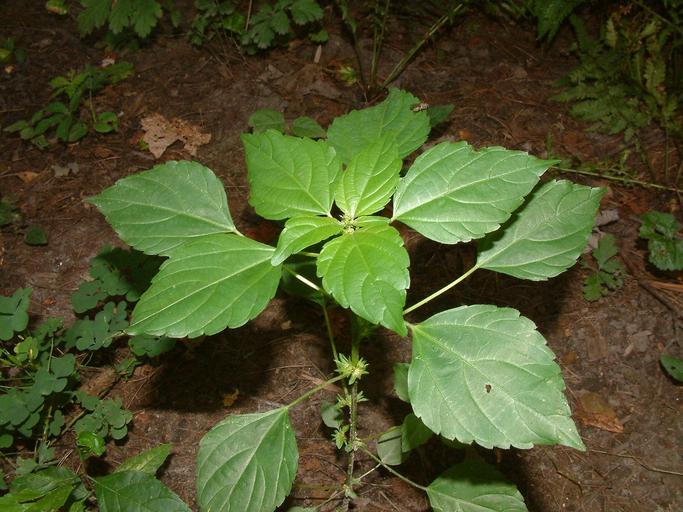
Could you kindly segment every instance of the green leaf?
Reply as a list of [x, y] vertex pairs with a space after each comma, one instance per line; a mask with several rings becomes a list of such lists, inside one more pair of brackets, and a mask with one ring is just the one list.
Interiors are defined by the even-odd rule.
[[405, 402], [410, 402], [408, 386], [408, 377], [409, 363], [398, 363], [393, 366], [394, 376], [394, 389], [398, 398]]
[[408, 270], [409, 258], [399, 234], [395, 229], [387, 225], [358, 229], [327, 242], [319, 255], [317, 263], [317, 275], [323, 279], [323, 287], [345, 308], [350, 307], [353, 312], [372, 323], [378, 323], [403, 335], [407, 333], [402, 313], [408, 287], [410, 282]]
[[611, 258], [617, 255], [619, 251], [616, 245], [614, 234], [605, 234], [598, 242], [597, 247], [592, 251], [592, 255], [595, 259], [599, 267], [602, 268], [607, 262]]
[[283, 135], [272, 130], [259, 134], [242, 134], [251, 191], [249, 202], [260, 216], [273, 220], [278, 220], [301, 215], [328, 215], [332, 207], [333, 197], [337, 177], [341, 170], [341, 162], [332, 148], [324, 141], [316, 141]]
[[680, 231], [680, 225], [672, 214], [655, 211], [645, 213], [642, 217], [643, 224], [640, 229], [640, 237], [647, 239], [649, 252], [648, 257], [649, 261], [659, 269], [673, 271], [683, 269], [683, 239], [676, 234]]
[[292, 129], [292, 134], [298, 137], [323, 138], [326, 136], [326, 131], [318, 124], [320, 123], [309, 117], [303, 116], [295, 119], [292, 124], [291, 131]]
[[662, 366], [670, 376], [680, 382], [683, 382], [683, 360], [669, 356], [665, 354], [661, 354], [660, 358], [660, 362]]
[[353, 157], [348, 167], [342, 174], [337, 186], [335, 201], [341, 210], [350, 218], [373, 214], [380, 210], [388, 203], [398, 184], [402, 163], [398, 155], [394, 136], [385, 135], [367, 146]]
[[179, 497], [153, 476], [139, 471], [122, 471], [94, 479], [94, 485], [100, 512], [190, 512], [191, 510]]
[[86, 124], [82, 122], [76, 122], [69, 127], [68, 136], [62, 138], [63, 141], [71, 143], [79, 140], [84, 137], [87, 133], [88, 129]]
[[135, 11], [131, 18], [133, 28], [136, 34], [142, 38], [146, 38], [157, 23], [157, 19], [162, 17], [163, 12], [161, 6], [157, 0], [135, 0]]
[[413, 327], [413, 358], [409, 371], [408, 381], [411, 403], [415, 413], [430, 430], [451, 440], [455, 439], [466, 444], [474, 441], [484, 447], [529, 448], [536, 444], [561, 444], [579, 449], [585, 449], [570, 415], [570, 409], [563, 394], [564, 384], [559, 366], [554, 361], [554, 355], [532, 322], [513, 309], [486, 305], [462, 306], [440, 313]]
[[335, 119], [328, 130], [328, 141], [335, 149], [345, 163], [350, 162], [355, 155], [361, 151], [368, 145], [376, 141], [386, 134], [393, 133], [395, 137], [400, 158], [404, 158], [422, 145], [426, 140], [430, 130], [429, 117], [425, 111], [415, 112], [411, 108], [421, 101], [408, 92], [392, 88], [387, 98], [381, 103], [373, 107], [354, 111]]
[[323, 15], [323, 11], [322, 9], [315, 0], [294, 0], [290, 8], [290, 11], [293, 19], [296, 24], [301, 25], [322, 19]]
[[328, 427], [333, 429], [337, 429], [341, 427], [344, 421], [344, 415], [336, 403], [331, 402], [323, 400], [321, 403], [321, 416], [324, 424]]
[[402, 450], [402, 430], [400, 426], [395, 426], [382, 434], [377, 441], [377, 454], [384, 464], [391, 465], [399, 465], [404, 462], [407, 456]]
[[250, 116], [247, 124], [252, 128], [254, 133], [261, 133], [271, 129], [275, 130], [281, 133], [284, 133], [286, 126], [284, 116], [281, 112], [270, 109], [259, 109]]
[[151, 449], [124, 460], [115, 470], [116, 473], [127, 471], [139, 471], [153, 476], [165, 462], [171, 452], [171, 444], [166, 443], [157, 446]]
[[134, 309], [131, 324], [127, 331], [131, 335], [144, 334], [174, 337], [196, 337], [203, 334], [210, 335], [221, 331], [227, 327], [234, 328], [242, 325], [259, 314], [274, 295], [280, 278], [281, 268], [270, 264], [274, 248], [241, 236], [220, 234], [201, 237], [174, 250], [171, 258], [162, 264], [159, 272]]
[[445, 142], [429, 149], [419, 156], [399, 184], [394, 200], [394, 218], [408, 225], [430, 239], [443, 243], [453, 244], [479, 238], [499, 228], [522, 203], [525, 197], [536, 185], [540, 176], [554, 162], [541, 160], [524, 152], [495, 147], [487, 148], [477, 151], [465, 141], [455, 143]]
[[48, 241], [47, 236], [45, 232], [40, 226], [36, 225], [31, 225], [28, 229], [25, 235], [24, 240], [27, 245], [34, 246], [42, 246], [47, 245]]
[[447, 104], [443, 105], [437, 105], [428, 107], [426, 111], [429, 117], [430, 125], [433, 128], [437, 126], [446, 121], [448, 117], [454, 108], [454, 104]]
[[125, 242], [148, 254], [168, 255], [172, 249], [194, 238], [209, 234], [235, 232], [235, 227], [229, 212], [225, 191], [221, 183], [211, 170], [198, 163], [185, 161], [177, 162], [172, 161], [156, 166], [150, 170], [121, 179], [116, 184], [89, 200], [104, 214], [108, 221]]
[[81, 0], [81, 2], [83, 9], [79, 14], [77, 19], [79, 30], [82, 36], [88, 35], [96, 29], [102, 27], [107, 22], [112, 5], [112, 0]]
[[595, 217], [604, 189], [592, 188], [565, 181], [550, 181], [537, 188], [520, 210], [516, 212], [500, 233], [494, 233], [486, 237], [480, 245], [476, 266], [524, 279], [543, 280], [558, 275], [574, 264], [586, 244], [594, 223]]
[[[283, 266], [284, 271], [281, 278], [282, 289], [286, 292], [296, 297], [304, 298], [320, 305], [325, 305], [327, 300], [322, 289], [322, 284], [316, 274], [317, 268], [315, 260], [309, 257], [299, 256], [295, 255], [286, 262]], [[318, 286], [320, 289], [316, 290], [303, 282], [294, 275], [293, 272], [297, 273]]]
[[139, 357], [143, 357], [144, 356], [152, 358], [157, 357], [171, 350], [175, 347], [177, 340], [171, 338], [161, 337], [156, 337], [145, 335], [138, 335], [130, 338], [128, 343], [132, 353]]
[[280, 408], [269, 412], [230, 416], [212, 428], [200, 441], [197, 459], [197, 496], [201, 510], [253, 512], [271, 512], [282, 503], [290, 491], [295, 478], [298, 462], [298, 451], [287, 408]]
[[281, 263], [291, 255], [296, 253], [310, 246], [327, 239], [342, 232], [342, 224], [336, 219], [329, 217], [322, 217], [306, 216], [304, 217], [293, 217], [286, 221], [284, 230], [281, 232], [276, 249], [271, 261], [273, 265], [277, 265]]
[[93, 456], [100, 457], [106, 450], [105, 442], [104, 438], [92, 432], [86, 431], [82, 431], [78, 433], [77, 440], [77, 447], [81, 460], [86, 460], [88, 457]]
[[29, 319], [28, 310], [32, 288], [18, 288], [11, 297], [0, 296], [0, 340], [5, 341], [11, 340], [15, 332], [20, 332], [26, 329]]
[[522, 496], [513, 484], [509, 483], [494, 467], [477, 458], [467, 460], [452, 467], [443, 473], [426, 488], [429, 501], [435, 512], [526, 512], [527, 510]]
[[424, 424], [419, 418], [412, 413], [409, 413], [404, 419], [404, 421], [401, 427], [401, 448], [404, 453], [406, 453], [424, 444], [433, 436], [433, 432], [428, 428]]
[[119, 126], [118, 118], [115, 113], [111, 112], [103, 112], [97, 116], [97, 119], [94, 125], [95, 130], [99, 133], [108, 133], [113, 131], [117, 131]]

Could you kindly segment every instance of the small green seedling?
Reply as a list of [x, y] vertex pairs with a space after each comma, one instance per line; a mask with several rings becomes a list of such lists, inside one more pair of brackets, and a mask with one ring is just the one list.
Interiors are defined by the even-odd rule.
[[598, 242], [597, 246], [592, 250], [591, 254], [596, 265], [594, 266], [588, 263], [587, 258], [582, 261], [583, 266], [592, 270], [591, 274], [585, 278], [583, 288], [584, 298], [588, 301], [596, 301], [623, 286], [625, 272], [621, 263], [617, 258], [619, 250], [616, 245], [614, 236], [610, 234], [605, 234]]
[[[107, 111], [97, 113], [92, 97], [105, 86], [115, 84], [128, 77], [133, 71], [132, 64], [125, 62], [121, 62], [102, 68], [88, 66], [80, 73], [71, 72], [64, 76], [57, 77], [50, 81], [50, 85], [53, 90], [52, 98], [56, 98], [61, 96], [66, 98], [67, 102], [55, 101], [35, 113], [30, 120], [20, 120], [4, 128], [4, 132], [17, 133], [24, 140], [29, 140], [42, 150], [50, 146], [46, 135], [53, 130], [58, 140], [67, 143], [76, 142], [85, 136], [90, 128], [99, 133], [107, 133], [118, 130], [118, 119], [115, 113]], [[83, 110], [87, 110], [88, 122], [82, 121]]]
[[679, 234], [681, 230], [681, 225], [672, 214], [656, 211], [644, 213], [641, 218], [642, 224], [639, 233], [640, 237], [647, 240], [649, 253], [648, 258], [651, 263], [660, 270], [671, 271], [683, 270], [683, 238]]
[[[374, 441], [358, 436], [359, 402], [366, 400], [360, 387], [369, 368], [360, 351], [379, 326], [412, 341], [412, 360], [397, 370], [400, 393], [413, 409], [395, 433], [401, 445], [392, 449], [395, 464], [436, 433], [449, 442], [503, 448], [553, 444], [585, 449], [571, 416], [560, 368], [533, 322], [514, 309], [489, 305], [461, 305], [424, 318], [413, 313], [482, 268], [533, 282], [553, 278], [574, 264], [585, 246], [604, 190], [555, 180], [540, 183], [540, 177], [554, 162], [499, 147], [476, 149], [465, 142], [441, 142], [420, 153], [405, 170], [403, 160], [425, 144], [431, 129], [430, 117], [413, 95], [393, 88], [384, 102], [334, 119], [324, 139], [288, 136], [274, 129], [242, 134], [250, 188], [250, 203], [262, 218], [285, 222], [276, 247], [244, 237], [233, 221], [223, 186], [211, 170], [197, 162], [168, 162], [125, 178], [91, 199], [124, 241], [142, 252], [166, 258], [136, 305], [126, 332], [132, 336], [199, 337], [242, 326], [265, 309], [280, 285], [290, 291], [295, 280], [324, 312], [334, 365], [329, 379], [283, 406], [264, 412], [230, 415], [211, 429], [200, 442], [197, 459], [197, 499], [200, 510], [273, 511], [285, 500], [296, 477], [299, 454], [289, 412], [300, 403], [337, 381], [343, 389], [333, 412], [326, 405], [323, 420], [335, 429], [334, 441], [348, 456], [348, 477], [340, 491], [351, 501], [363, 479], [354, 470], [358, 451], [390, 468], [383, 446], [373, 450]], [[480, 509], [484, 501], [489, 510], [526, 510], [521, 494], [487, 463], [470, 456], [429, 483], [413, 485], [425, 491], [434, 510]], [[468, 270], [427, 297], [406, 308], [410, 258], [396, 224], [400, 223], [441, 245], [478, 241], [476, 262]], [[336, 304], [350, 312], [350, 354], [338, 353], [327, 309]]]

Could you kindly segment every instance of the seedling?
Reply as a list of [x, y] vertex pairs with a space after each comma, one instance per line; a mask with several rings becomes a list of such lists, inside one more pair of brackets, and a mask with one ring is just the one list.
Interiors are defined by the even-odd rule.
[[667, 271], [683, 270], [683, 238], [679, 234], [681, 226], [672, 214], [656, 211], [652, 211], [644, 214], [641, 218], [643, 222], [640, 229], [640, 237], [648, 240], [648, 248], [649, 252], [648, 257], [649, 261], [659, 269]]
[[622, 287], [623, 283], [624, 269], [621, 263], [616, 257], [619, 251], [616, 245], [614, 236], [610, 234], [605, 234], [598, 242], [597, 246], [591, 253], [596, 266], [591, 266], [585, 258], [582, 262], [583, 266], [592, 270], [593, 272], [585, 278], [583, 288], [584, 298], [588, 301], [596, 301], [614, 291]]
[[[536, 281], [554, 277], [573, 265], [586, 244], [603, 191], [565, 181], [538, 182], [552, 162], [498, 147], [476, 150], [465, 142], [442, 142], [422, 152], [403, 175], [403, 160], [423, 145], [430, 132], [430, 118], [412, 94], [393, 89], [384, 103], [334, 119], [324, 140], [292, 137], [273, 130], [242, 134], [251, 193], [249, 202], [262, 218], [286, 222], [275, 248], [243, 236], [234, 225], [222, 184], [210, 169], [196, 162], [168, 162], [123, 179], [91, 199], [126, 243], [145, 253], [165, 258], [149, 289], [143, 293], [133, 312], [127, 334], [192, 338], [242, 326], [263, 311], [279, 287], [305, 294], [324, 310], [335, 369], [329, 379], [284, 406], [265, 412], [229, 416], [209, 431], [200, 443], [197, 461], [197, 499], [201, 510], [273, 511], [290, 492], [297, 471], [298, 450], [289, 415], [291, 409], [336, 381], [344, 388], [333, 415], [327, 409], [325, 421], [336, 428], [335, 441], [348, 455], [348, 475], [342, 490], [350, 500], [362, 482], [355, 470], [355, 456], [360, 451], [396, 472], [371, 450], [372, 442], [358, 435], [358, 402], [364, 399], [360, 386], [369, 367], [360, 352], [378, 325], [413, 340], [412, 360], [396, 372], [405, 379], [397, 385], [414, 410], [401, 426], [402, 454], [424, 442], [430, 431], [448, 440], [490, 448], [530, 448], [537, 444], [561, 444], [581, 450], [585, 448], [572, 420], [560, 369], [535, 324], [514, 309], [489, 305], [464, 305], [421, 319], [412, 313], [482, 269]], [[425, 298], [406, 307], [410, 258], [395, 224], [400, 222], [437, 243], [454, 244], [478, 240], [477, 262], [463, 274]], [[523, 498], [512, 484], [502, 483], [497, 471], [477, 458], [468, 458], [427, 485], [410, 482], [425, 492], [436, 511], [487, 502], [492, 510], [525, 510]], [[352, 321], [350, 354], [338, 353], [327, 311], [335, 303], [349, 310]], [[392, 213], [381, 216], [391, 201]]]
[[[132, 64], [125, 62], [121, 62], [102, 68], [95, 68], [88, 65], [83, 72], [77, 74], [73, 71], [66, 75], [57, 77], [49, 82], [53, 90], [52, 98], [63, 96], [68, 100], [66, 103], [58, 101], [53, 102], [37, 112], [28, 120], [19, 120], [3, 130], [10, 133], [18, 133], [23, 140], [29, 140], [42, 150], [50, 146], [46, 135], [53, 129], [58, 140], [67, 143], [75, 142], [83, 138], [91, 128], [99, 133], [107, 133], [118, 130], [118, 119], [115, 113], [107, 111], [98, 113], [93, 102], [93, 96], [105, 86], [115, 84], [129, 76], [133, 72]], [[80, 120], [84, 103], [91, 121], [87, 122]]]

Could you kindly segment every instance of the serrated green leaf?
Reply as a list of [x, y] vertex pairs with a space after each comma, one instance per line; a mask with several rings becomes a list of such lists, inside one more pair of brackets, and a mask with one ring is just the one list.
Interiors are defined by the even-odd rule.
[[128, 333], [133, 335], [144, 334], [173, 337], [196, 337], [203, 334], [210, 335], [221, 331], [227, 327], [234, 328], [242, 325], [259, 314], [274, 295], [280, 278], [281, 268], [270, 264], [274, 248], [241, 236], [220, 234], [201, 237], [174, 250], [171, 258], [162, 264], [159, 272], [134, 309]]
[[480, 459], [476, 458], [467, 460], [452, 467], [443, 473], [426, 488], [430, 504], [436, 512], [526, 512], [527, 510], [522, 496], [513, 484], [509, 483], [495, 468]]
[[662, 366], [670, 376], [680, 382], [683, 382], [683, 360], [669, 356], [665, 354], [661, 354], [660, 358], [660, 362]]
[[678, 237], [677, 233], [680, 231], [680, 225], [676, 219], [672, 214], [655, 211], [645, 213], [641, 218], [643, 222], [640, 229], [640, 237], [647, 239], [649, 252], [648, 257], [649, 261], [661, 270], [668, 270], [670, 271], [683, 269], [683, 239]]
[[306, 116], [302, 116], [295, 119], [292, 123], [292, 134], [298, 137], [323, 138], [326, 136], [326, 131], [322, 128], [318, 122], [311, 118]]
[[411, 108], [421, 101], [408, 92], [392, 88], [387, 98], [381, 103], [375, 106], [361, 110], [352, 111], [346, 115], [336, 118], [328, 129], [328, 141], [335, 149], [345, 163], [350, 162], [354, 156], [366, 147], [386, 134], [391, 133], [395, 135], [400, 159], [404, 158], [422, 145], [426, 140], [430, 130], [429, 117], [425, 111], [415, 112]]
[[107, 22], [112, 5], [112, 0], [81, 0], [81, 2], [83, 9], [79, 14], [77, 20], [79, 30], [82, 36], [88, 35], [96, 29], [102, 27]]
[[291, 29], [289, 19], [285, 11], [283, 10], [278, 10], [274, 12], [269, 21], [271, 29], [277, 34], [284, 35], [288, 33]]
[[500, 232], [489, 234], [480, 245], [476, 266], [503, 273], [522, 279], [543, 280], [558, 275], [574, 264], [586, 244], [594, 223], [595, 217], [604, 189], [592, 188], [565, 181], [550, 181], [537, 188], [522, 207], [513, 216]]
[[191, 512], [190, 508], [173, 492], [153, 476], [139, 471], [122, 471], [94, 479], [94, 486], [100, 512]]
[[393, 366], [394, 380], [394, 389], [398, 398], [405, 402], [410, 402], [408, 386], [408, 377], [409, 363], [398, 363]]
[[172, 161], [156, 166], [150, 170], [122, 179], [90, 200], [105, 216], [108, 221], [126, 243], [148, 254], [168, 255], [174, 248], [195, 238], [210, 234], [236, 232], [229, 210], [225, 192], [221, 183], [212, 171], [199, 163], [186, 161], [176, 162]]
[[152, 29], [156, 26], [158, 19], [162, 17], [162, 9], [160, 4], [155, 0], [135, 0], [135, 13], [131, 16], [132, 26], [136, 34], [143, 39], [150, 35]]
[[559, 366], [554, 362], [554, 355], [532, 322], [513, 309], [486, 305], [476, 305], [456, 308], [440, 313], [413, 327], [413, 359], [409, 369], [408, 382], [411, 402], [415, 414], [434, 432], [466, 444], [474, 441], [484, 447], [529, 448], [536, 444], [561, 444], [579, 449], [585, 449], [570, 415], [570, 409], [563, 394], [564, 384]]
[[332, 148], [324, 141], [316, 141], [283, 135], [272, 130], [259, 134], [242, 134], [251, 191], [249, 202], [260, 216], [273, 220], [278, 220], [301, 215], [328, 215], [331, 209], [337, 177], [341, 170], [341, 162]]
[[127, 471], [139, 471], [153, 476], [164, 463], [170, 454], [171, 450], [171, 444], [166, 443], [157, 446], [153, 448], [129, 458], [125, 460], [116, 468], [115, 473]]
[[5, 341], [11, 340], [15, 332], [20, 332], [26, 329], [29, 320], [28, 311], [32, 289], [30, 288], [18, 288], [11, 297], [0, 296], [0, 340]]
[[250, 116], [247, 124], [252, 128], [254, 133], [261, 133], [271, 129], [275, 130], [281, 133], [284, 133], [286, 126], [284, 116], [282, 112], [270, 109], [259, 109]]
[[315, 0], [294, 0], [290, 8], [290, 11], [293, 19], [296, 24], [301, 25], [322, 19], [323, 15], [323, 11], [322, 9]]
[[538, 182], [540, 175], [554, 162], [541, 160], [524, 152], [495, 147], [487, 148], [477, 151], [465, 141], [455, 143], [444, 142], [428, 150], [418, 157], [398, 186], [394, 201], [394, 218], [410, 226], [428, 238], [444, 243], [453, 244], [479, 238], [499, 228], [522, 203], [525, 197]]
[[595, 259], [600, 269], [607, 263], [607, 261], [611, 258], [617, 255], [619, 251], [616, 245], [615, 238], [613, 234], [605, 234], [598, 242], [597, 247], [592, 251], [592, 255]]
[[284, 501], [290, 490], [295, 477], [298, 463], [298, 451], [287, 408], [280, 408], [269, 412], [230, 416], [212, 428], [200, 441], [197, 459], [197, 494], [201, 510], [252, 512], [271, 512]]
[[310, 246], [327, 239], [342, 232], [342, 224], [336, 219], [329, 217], [306, 216], [304, 217], [295, 217], [288, 219], [283, 230], [280, 235], [276, 249], [271, 260], [273, 265], [279, 265], [291, 255], [296, 253]]
[[410, 280], [408, 270], [409, 258], [399, 234], [395, 229], [387, 225], [379, 225], [371, 227], [358, 229], [327, 242], [323, 247], [317, 261], [317, 275], [323, 279], [323, 286], [342, 306], [348, 308], [361, 317], [373, 323], [382, 325], [402, 335], [406, 335], [406, 327], [403, 319], [402, 312]]
[[339, 208], [350, 218], [355, 219], [356, 217], [370, 215], [379, 211], [388, 203], [398, 184], [402, 163], [398, 155], [395, 139], [392, 135], [384, 135], [377, 140], [371, 143], [353, 157], [349, 165], [340, 177], [335, 194], [335, 201]]

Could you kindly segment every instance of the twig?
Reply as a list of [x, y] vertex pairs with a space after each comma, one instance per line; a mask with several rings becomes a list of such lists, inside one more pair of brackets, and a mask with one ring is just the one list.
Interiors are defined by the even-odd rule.
[[683, 477], [683, 472], [655, 467], [648, 464], [644, 462], [639, 458], [633, 455], [627, 454], [622, 454], [593, 449], [589, 449], [590, 452], [602, 454], [615, 457], [626, 458], [633, 460], [643, 467], [649, 471]]

